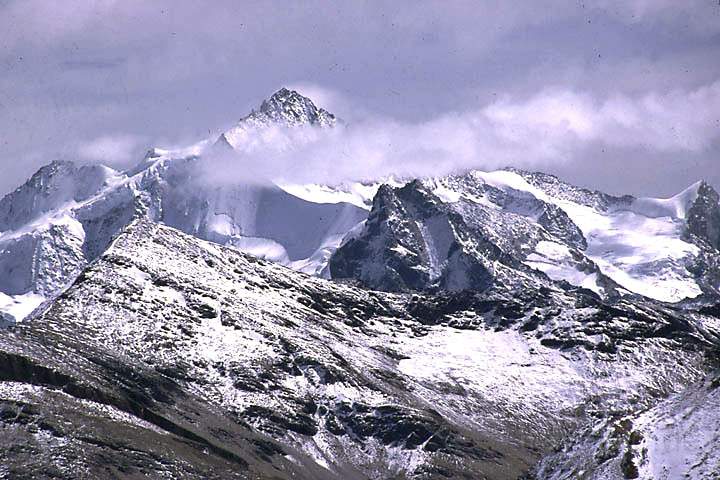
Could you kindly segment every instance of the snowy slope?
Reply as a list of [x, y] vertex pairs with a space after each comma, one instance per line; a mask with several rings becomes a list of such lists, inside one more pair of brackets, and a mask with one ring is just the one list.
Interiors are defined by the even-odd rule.
[[698, 182], [674, 197], [667, 199], [616, 197], [572, 187], [548, 175], [517, 172], [504, 172], [500, 175], [508, 178], [508, 185], [554, 203], [564, 210], [583, 232], [588, 242], [585, 255], [599, 266], [604, 273], [626, 289], [659, 300], [673, 302], [696, 297], [702, 293], [701, 282], [691, 270], [693, 265], [703, 252], [686, 234], [689, 228], [684, 219], [698, 198], [698, 190], [703, 183]]
[[[281, 479], [305, 471], [308, 478], [433, 478], [473, 476], [510, 480], [529, 473], [538, 460], [600, 416], [630, 415], [654, 406], [660, 398], [703, 378], [711, 367], [708, 355], [717, 336], [708, 317], [641, 302], [609, 305], [583, 291], [570, 292], [550, 285], [545, 290], [510, 293], [499, 287], [481, 293], [395, 295], [373, 292], [308, 276], [140, 218], [131, 224], [59, 299], [0, 339], [0, 405], [32, 404], [28, 412], [54, 410], [44, 418], [65, 418], [62, 428], [37, 420], [15, 421], [16, 415], [0, 416], [0, 427], [14, 435], [0, 435], [0, 453], [12, 445], [29, 445], [38, 463], [57, 457], [59, 473], [102, 465], [122, 465], [156, 443], [192, 438], [186, 449], [168, 448], [142, 463], [153, 476], [171, 475], [197, 451], [207, 451], [201, 466], [219, 459], [245, 459], [257, 478], [272, 468]], [[108, 440], [103, 426], [109, 414], [133, 433], [129, 440]], [[31, 440], [32, 424], [43, 432], [58, 431], [55, 442]], [[103, 456], [72, 457], [74, 451], [94, 451], [108, 443], [116, 446]], [[28, 459], [3, 456], [3, 468], [20, 468]], [[74, 404], [90, 400], [84, 418], [78, 420]], [[238, 472], [237, 460], [217, 471]], [[200, 471], [184, 478], [205, 478]], [[98, 402], [110, 411], [97, 412]]]
[[587, 480], [597, 480], [609, 478], [635, 478], [643, 480], [714, 479], [720, 475], [720, 422], [717, 415], [720, 404], [720, 380], [715, 373], [679, 392], [672, 394], [652, 407], [633, 414], [610, 419], [604, 419], [572, 441], [560, 451], [543, 460], [538, 467], [538, 477], [550, 480], [566, 480], [580, 478]]

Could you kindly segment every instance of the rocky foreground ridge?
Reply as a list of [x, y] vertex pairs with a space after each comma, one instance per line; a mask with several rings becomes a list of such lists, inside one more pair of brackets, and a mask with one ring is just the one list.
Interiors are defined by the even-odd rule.
[[[685, 401], [687, 395], [711, 412], [715, 401], [718, 331], [717, 311], [692, 312], [643, 301], [607, 303], [583, 289], [556, 284], [537, 291], [488, 290], [430, 294], [395, 294], [376, 292], [316, 278], [193, 237], [174, 229], [141, 219], [131, 223], [104, 254], [77, 278], [72, 286], [44, 310], [0, 335], [3, 474], [12, 478], [76, 478], [78, 470], [91, 477], [246, 478], [459, 478], [519, 478], [541, 466], [542, 478], [626, 478], [631, 469], [653, 469], [666, 458], [634, 447], [638, 441], [653, 442], [646, 419], [640, 428], [634, 418]], [[686, 454], [703, 461], [697, 472], [717, 469], [714, 435], [719, 427], [715, 416], [705, 415], [702, 424], [705, 437], [693, 437]], [[615, 476], [593, 477], [597, 464]]]

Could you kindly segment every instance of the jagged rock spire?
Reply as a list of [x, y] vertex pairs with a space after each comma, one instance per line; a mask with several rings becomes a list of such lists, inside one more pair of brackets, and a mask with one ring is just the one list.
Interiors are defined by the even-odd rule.
[[260, 107], [241, 119], [235, 126], [220, 136], [217, 142], [230, 144], [233, 148], [240, 148], [249, 133], [258, 128], [263, 128], [274, 125], [289, 126], [289, 127], [302, 126], [333, 127], [339, 122], [336, 116], [324, 109], [317, 106], [310, 98], [306, 97], [295, 91], [283, 87], [261, 103]]
[[321, 108], [317, 107], [311, 99], [300, 94], [296, 91], [287, 89], [283, 87], [261, 103], [260, 112], [273, 120], [290, 124], [307, 124], [325, 126], [331, 126], [335, 124], [336, 120], [334, 115]]
[[720, 249], [720, 197], [716, 191], [707, 182], [702, 181], [698, 187], [697, 196], [687, 214], [686, 220], [689, 232], [707, 241], [716, 249]]

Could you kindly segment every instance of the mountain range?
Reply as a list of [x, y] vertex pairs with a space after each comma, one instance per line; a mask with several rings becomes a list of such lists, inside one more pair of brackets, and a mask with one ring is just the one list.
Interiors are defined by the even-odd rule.
[[376, 179], [339, 185], [290, 185], [267, 178], [215, 181], [206, 175], [207, 163], [218, 158], [241, 164], [268, 129], [330, 131], [344, 122], [297, 92], [282, 88], [219, 137], [182, 149], [150, 149], [140, 163], [126, 170], [54, 160], [0, 202], [0, 478], [275, 478], [700, 479], [720, 477], [720, 205], [717, 191], [702, 180], [668, 199], [616, 196], [571, 185], [552, 175], [509, 168], [493, 172], [471, 171], [429, 178]]

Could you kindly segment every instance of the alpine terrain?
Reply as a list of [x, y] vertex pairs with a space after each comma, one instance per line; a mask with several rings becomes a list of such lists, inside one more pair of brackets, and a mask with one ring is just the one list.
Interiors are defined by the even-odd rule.
[[60, 160], [47, 164], [0, 203], [0, 479], [140, 478], [197, 479], [681, 479], [720, 479], [720, 207], [718, 193], [702, 180], [669, 199], [616, 196], [571, 185], [552, 175], [509, 168], [491, 172], [471, 171], [433, 178], [373, 179], [339, 185], [288, 185], [270, 178], [236, 178], [219, 184], [204, 174], [203, 163], [220, 158], [241, 163], [272, 130], [325, 132], [350, 126], [297, 92], [282, 88], [223, 134], [184, 149], [154, 149], [127, 171]]

